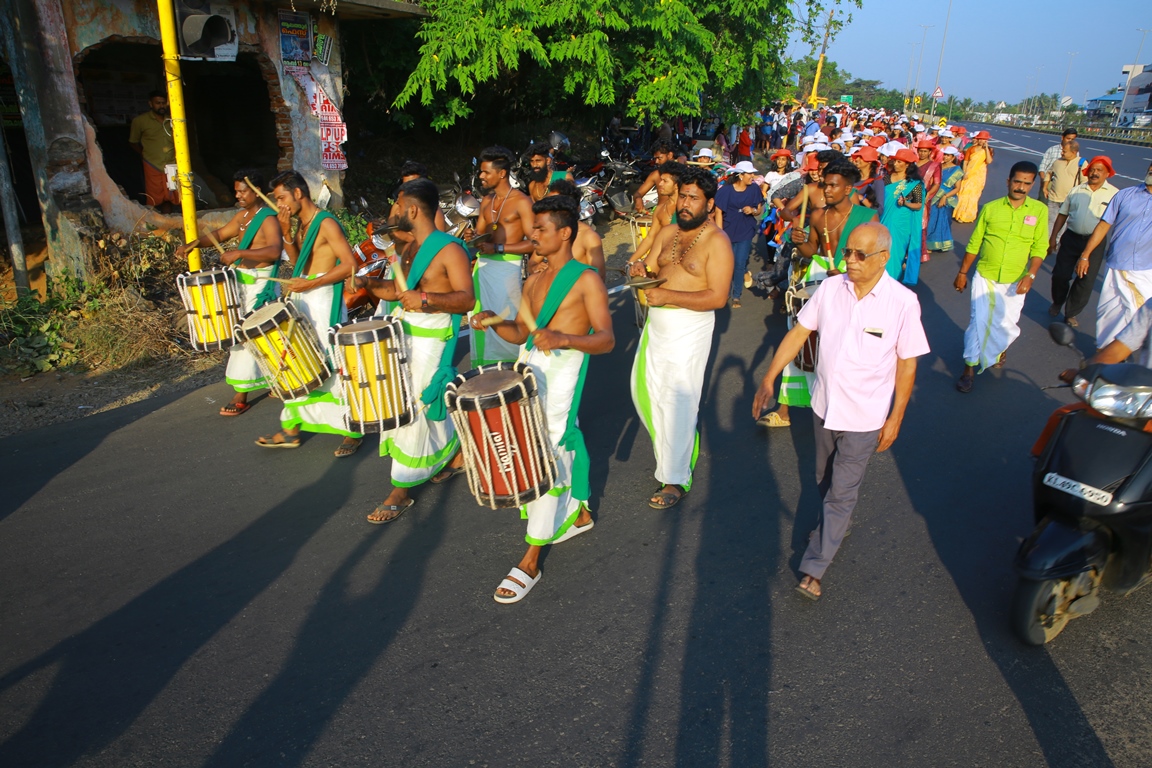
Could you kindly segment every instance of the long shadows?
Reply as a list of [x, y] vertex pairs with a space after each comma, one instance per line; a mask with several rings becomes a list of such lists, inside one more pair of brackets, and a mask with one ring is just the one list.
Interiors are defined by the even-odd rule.
[[26, 723], [0, 747], [0, 766], [64, 766], [104, 748], [125, 732], [189, 659], [289, 567], [302, 547], [348, 499], [350, 466], [335, 461], [320, 478], [273, 507], [233, 537], [167, 577], [113, 613], [0, 678], [0, 691], [8, 690], [34, 674], [51, 667], [54, 674], [50, 688]]

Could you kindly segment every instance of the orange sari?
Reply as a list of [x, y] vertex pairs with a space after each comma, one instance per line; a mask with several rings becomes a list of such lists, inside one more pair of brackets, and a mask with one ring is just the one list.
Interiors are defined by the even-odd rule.
[[969, 149], [963, 171], [964, 175], [960, 185], [960, 190], [957, 196], [957, 205], [953, 214], [955, 220], [962, 223], [970, 223], [976, 220], [979, 206], [979, 200], [986, 183], [989, 155], [986, 149], [978, 145], [974, 145]]

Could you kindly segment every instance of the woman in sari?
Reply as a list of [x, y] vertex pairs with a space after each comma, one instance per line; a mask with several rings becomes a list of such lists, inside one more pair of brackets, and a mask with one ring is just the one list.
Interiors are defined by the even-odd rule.
[[986, 131], [980, 131], [973, 136], [973, 144], [968, 148], [963, 165], [963, 180], [961, 184], [956, 208], [953, 214], [955, 220], [962, 223], [970, 223], [976, 220], [980, 197], [986, 183], [988, 165], [992, 162], [994, 154], [992, 148], [987, 145], [990, 134]]
[[914, 150], [906, 147], [897, 151], [890, 162], [891, 172], [885, 187], [885, 201], [881, 223], [890, 231], [892, 242], [886, 268], [891, 276], [909, 285], [915, 285], [918, 281], [921, 241], [921, 211], [925, 201], [923, 184], [920, 180], [916, 163], [918, 156]]
[[937, 192], [931, 197], [930, 216], [927, 238], [927, 250], [932, 251], [948, 252], [953, 249], [952, 230], [952, 213], [957, 204], [958, 186], [963, 176], [963, 170], [955, 163], [961, 152], [951, 146], [946, 146], [943, 151], [944, 157], [941, 173], [941, 181]]
[[[939, 188], [941, 179], [941, 164], [934, 156], [939, 152], [934, 142], [922, 140], [915, 145], [918, 156], [917, 165], [919, 174], [925, 189], [925, 200], [931, 202]], [[926, 205], [922, 208], [921, 217], [922, 224], [921, 231], [921, 263], [928, 262], [930, 257], [927, 241], [930, 205]]]

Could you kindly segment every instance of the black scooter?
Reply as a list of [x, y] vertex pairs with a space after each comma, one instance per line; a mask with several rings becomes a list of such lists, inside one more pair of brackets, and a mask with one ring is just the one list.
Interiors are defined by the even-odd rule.
[[[1099, 606], [1101, 588], [1125, 595], [1152, 580], [1152, 431], [1152, 369], [1129, 363], [1108, 365], [1094, 364], [1079, 371], [1070, 387], [1081, 402], [1056, 410], [1032, 450], [1037, 460], [1033, 474], [1035, 530], [1021, 545], [1014, 561], [1019, 580], [1010, 615], [1015, 633], [1029, 645], [1041, 645], [1054, 639], [1072, 619], [1087, 615]], [[1059, 344], [1072, 347], [1075, 332], [1059, 321], [1049, 327], [1050, 336]]]

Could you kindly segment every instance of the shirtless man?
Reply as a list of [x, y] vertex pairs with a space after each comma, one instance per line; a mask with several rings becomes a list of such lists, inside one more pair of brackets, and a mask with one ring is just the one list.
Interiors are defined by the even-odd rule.
[[[511, 187], [509, 177], [513, 157], [511, 151], [502, 147], [490, 147], [481, 154], [479, 177], [484, 195], [475, 233], [493, 235], [479, 246], [475, 268], [476, 279], [479, 289], [477, 310], [491, 310], [509, 319], [515, 316], [521, 296], [521, 263], [523, 258], [533, 252], [533, 246], [528, 237], [533, 225], [532, 200], [524, 193]], [[518, 355], [518, 345], [510, 344], [490, 329], [472, 333], [471, 363], [473, 367], [503, 361], [515, 361]]]
[[[603, 281], [605, 277], [605, 261], [603, 251], [602, 239], [595, 229], [583, 221], [579, 221], [577, 238], [572, 244], [572, 256], [575, 261], [594, 267]], [[577, 188], [574, 183], [566, 179], [558, 179], [550, 184], [548, 196], [564, 196], [579, 204], [580, 196]], [[529, 271], [533, 273], [544, 270], [546, 264], [545, 258], [535, 251], [530, 260]]]
[[708, 171], [690, 168], [680, 177], [677, 222], [662, 229], [644, 260], [630, 262], [630, 273], [637, 277], [648, 275], [666, 280], [663, 285], [646, 290], [649, 312], [632, 370], [631, 386], [634, 403], [653, 441], [657, 465], [656, 478], [662, 485], [647, 502], [654, 509], [667, 509], [676, 505], [691, 488], [698, 438], [696, 427], [705, 367], [711, 347], [716, 311], [727, 304], [734, 267], [733, 251], [727, 235], [710, 221], [718, 183]]
[[[401, 185], [410, 181], [418, 179], [429, 179], [427, 167], [422, 163], [410, 160], [401, 165], [400, 174]], [[435, 226], [441, 231], [448, 231], [448, 226], [443, 212], [438, 203], [436, 211]], [[395, 203], [388, 218], [399, 214]], [[397, 197], [400, 192], [397, 190]]]
[[[241, 238], [237, 248], [220, 252], [220, 264], [234, 267], [238, 280], [241, 316], [253, 311], [260, 295], [268, 285], [267, 278], [275, 276], [281, 251], [281, 230], [275, 211], [263, 205], [255, 190], [245, 182], [246, 176], [258, 188], [263, 187], [264, 178], [257, 170], [241, 170], [234, 175], [234, 189], [238, 211], [225, 225], [212, 232], [209, 238], [198, 238], [176, 249], [175, 255], [182, 260], [191, 249], [203, 247], [213, 239], [222, 243], [237, 237]], [[241, 343], [230, 348], [225, 379], [236, 391], [232, 401], [220, 409], [220, 416], [234, 417], [244, 413], [249, 407], [248, 392], [266, 388], [268, 384], [255, 359]]]
[[436, 229], [435, 213], [439, 208], [437, 187], [427, 179], [419, 178], [401, 185], [397, 198], [397, 205], [389, 223], [412, 236], [400, 254], [409, 290], [400, 292], [394, 280], [356, 280], [383, 301], [376, 315], [388, 314], [397, 303], [404, 308], [403, 322], [409, 332], [405, 334], [413, 393], [420, 393], [422, 405], [412, 423], [381, 434], [380, 455], [390, 456], [393, 491], [367, 518], [369, 523], [380, 524], [394, 521], [416, 501], [409, 496], [409, 489], [425, 482], [441, 483], [464, 471], [457, 435], [444, 407], [444, 391], [456, 372], [452, 363], [457, 334], [444, 334], [459, 328], [461, 318], [475, 305], [469, 258], [460, 241]]
[[655, 167], [635, 193], [634, 198], [635, 210], [639, 213], [648, 213], [647, 207], [644, 202], [644, 196], [658, 185], [660, 174], [660, 169], [663, 164], [676, 160], [674, 149], [670, 141], [659, 139], [652, 145], [652, 156]]
[[550, 145], [543, 143], [534, 143], [529, 150], [529, 159], [530, 167], [528, 188], [530, 197], [534, 201], [538, 201], [544, 198], [548, 193], [550, 184], [558, 180], [565, 179], [574, 182], [574, 178], [570, 172], [554, 170]]
[[[299, 226], [294, 236], [280, 238], [293, 269], [292, 277], [283, 287], [295, 306], [313, 326], [317, 337], [332, 362], [333, 356], [327, 341], [327, 331], [330, 326], [347, 318], [342, 296], [343, 281], [351, 275], [354, 257], [340, 225], [332, 214], [317, 207], [313, 202], [306, 182], [298, 171], [284, 171], [272, 180], [273, 197], [279, 206], [278, 217], [282, 232], [291, 232], [291, 218], [297, 217]], [[338, 375], [334, 372], [322, 386], [305, 396], [284, 401], [281, 416], [281, 431], [273, 435], [259, 438], [256, 444], [268, 448], [295, 448], [301, 445], [300, 430], [344, 435], [344, 440], [335, 453], [338, 458], [350, 456], [358, 449], [362, 436], [347, 429], [344, 422], [347, 405], [342, 396]]]
[[[557, 458], [557, 484], [548, 494], [526, 505], [528, 551], [493, 593], [498, 603], [519, 602], [540, 580], [539, 557], [543, 547], [559, 543], [592, 529], [594, 523], [587, 506], [590, 495], [587, 452], [577, 425], [577, 415], [588, 355], [611, 353], [615, 342], [605, 285], [592, 269], [572, 259], [571, 245], [578, 233], [578, 204], [566, 196], [554, 195], [536, 203], [531, 243], [546, 265], [542, 271], [530, 275], [524, 286], [524, 300], [540, 326], [531, 336], [522, 317], [493, 326], [502, 337], [512, 343], [525, 345], [525, 361], [534, 370], [548, 427], [548, 437]], [[492, 311], [475, 314], [471, 321], [474, 332]]]
[[689, 166], [673, 161], [661, 164], [657, 169], [659, 173], [659, 180], [657, 184], [658, 202], [653, 212], [651, 226], [646, 237], [642, 240], [633, 257], [633, 261], [645, 258], [661, 229], [675, 223], [678, 199], [679, 180]]
[[805, 165], [802, 170], [807, 171], [808, 179], [806, 183], [807, 195], [802, 191], [791, 199], [780, 213], [782, 219], [790, 222], [799, 218], [805, 197], [807, 197], [807, 212], [824, 207], [826, 203], [824, 196], [822, 184], [822, 174], [824, 169], [828, 164], [843, 155], [833, 150], [823, 150], [814, 155], [810, 154], [805, 158]]

